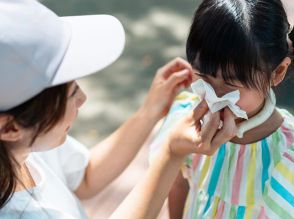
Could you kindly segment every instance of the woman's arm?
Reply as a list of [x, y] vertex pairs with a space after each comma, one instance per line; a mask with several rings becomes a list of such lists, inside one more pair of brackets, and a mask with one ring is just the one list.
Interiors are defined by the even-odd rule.
[[182, 219], [183, 217], [183, 215], [185, 203], [189, 189], [189, 185], [188, 182], [183, 176], [181, 172], [179, 172], [175, 181], [169, 193], [168, 198], [168, 204], [170, 219]]
[[118, 176], [129, 164], [134, 158], [156, 123], [156, 120], [150, 116], [147, 112], [138, 111], [116, 131], [110, 136], [91, 150], [90, 161], [86, 170], [84, 179], [76, 191], [77, 196], [80, 198], [89, 198], [95, 195], [102, 190]]
[[154, 161], [150, 167], [146, 175], [143, 179], [131, 192], [128, 196], [123, 202], [116, 210], [111, 216], [110, 219], [119, 219], [123, 218], [134, 219], [152, 219], [156, 218], [166, 197], [167, 197], [169, 191], [172, 186], [173, 182], [177, 175], [181, 165], [183, 161], [181, 158], [173, 157], [168, 153], [162, 150], [158, 157]]
[[137, 153], [144, 143], [155, 125], [168, 111], [179, 89], [187, 86], [191, 83], [192, 77], [192, 69], [189, 63], [181, 59], [177, 58], [162, 68], [158, 70], [155, 78], [152, 84], [148, 95], [142, 107], [127, 121], [116, 131], [110, 136], [91, 150], [91, 155], [89, 164], [86, 170], [84, 179], [78, 188], [75, 192], [79, 198], [89, 198], [95, 195], [104, 188], [118, 176], [129, 164], [133, 160]]

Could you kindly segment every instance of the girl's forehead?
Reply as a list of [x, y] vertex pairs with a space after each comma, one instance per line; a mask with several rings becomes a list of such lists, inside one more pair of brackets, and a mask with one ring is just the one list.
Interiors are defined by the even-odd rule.
[[[193, 70], [196, 74], [205, 75], [208, 77], [212, 77], [217, 79], [221, 79], [224, 80], [224, 78], [222, 74], [221, 69], [219, 68], [216, 73], [215, 76], [212, 76], [212, 74], [206, 74], [202, 73], [199, 67], [198, 68], [194, 66], [193, 65]], [[234, 76], [232, 74], [230, 78], [227, 78], [227, 80], [231, 81], [235, 81], [239, 80]]]

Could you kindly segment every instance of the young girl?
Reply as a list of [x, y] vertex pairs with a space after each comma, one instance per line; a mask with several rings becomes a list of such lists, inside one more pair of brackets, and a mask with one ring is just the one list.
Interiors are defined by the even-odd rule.
[[[213, 156], [193, 155], [188, 156], [169, 196], [169, 204], [170, 218], [185, 218], [189, 219], [204, 218], [239, 218], [278, 218], [287, 219], [294, 218], [294, 118], [288, 111], [276, 108], [269, 118], [262, 124], [246, 132], [242, 138], [234, 137], [219, 148]], [[258, 114], [263, 108], [271, 88], [278, 86], [283, 80], [291, 63], [289, 48], [287, 41], [290, 30], [285, 11], [280, 0], [235, 0], [204, 0], [196, 12], [187, 41], [187, 56], [194, 69], [194, 81], [202, 79], [211, 85], [219, 97], [235, 90], [240, 90], [240, 98], [237, 105], [247, 113], [249, 119]], [[156, 149], [164, 137], [179, 117], [187, 111], [200, 96], [188, 92], [181, 94], [175, 102], [160, 132], [151, 149], [151, 158], [156, 153]], [[243, 123], [241, 119], [235, 119], [237, 125]]]

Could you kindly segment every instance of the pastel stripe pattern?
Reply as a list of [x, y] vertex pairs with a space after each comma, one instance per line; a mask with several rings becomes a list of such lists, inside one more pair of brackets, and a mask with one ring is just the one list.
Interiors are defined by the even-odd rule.
[[244, 145], [241, 145], [240, 150], [238, 153], [238, 159], [236, 165], [235, 175], [233, 179], [232, 178], [233, 182], [232, 193], [231, 192], [232, 196], [231, 202], [236, 205], [238, 203], [240, 191], [241, 179], [243, 168], [244, 153], [246, 148]]
[[268, 169], [269, 171], [270, 159], [270, 153], [268, 145], [266, 140], [264, 138], [262, 141], [262, 183], [261, 181], [262, 187], [262, 191], [264, 191], [265, 182], [268, 180], [269, 176]]
[[[288, 112], [279, 108], [278, 110], [284, 118], [284, 122], [279, 129], [269, 136], [257, 142], [245, 145], [235, 144], [228, 142], [222, 145], [213, 156], [195, 155], [189, 155], [183, 166], [182, 171], [185, 178], [189, 181], [190, 189], [185, 205], [183, 219], [190, 219], [294, 219], [294, 117]], [[157, 154], [161, 144], [175, 123], [187, 113], [199, 98], [193, 94], [184, 91], [175, 101], [159, 132], [150, 147], [150, 161]]]

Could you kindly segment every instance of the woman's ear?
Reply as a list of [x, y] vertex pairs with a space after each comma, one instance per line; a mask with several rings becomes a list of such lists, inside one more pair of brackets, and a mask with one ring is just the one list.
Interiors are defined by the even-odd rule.
[[15, 122], [13, 122], [11, 116], [5, 115], [0, 115], [0, 140], [3, 141], [9, 142], [13, 142], [17, 141], [21, 139], [23, 135], [22, 130], [19, 125]]
[[272, 86], [276, 86], [280, 84], [284, 79], [288, 69], [291, 63], [291, 59], [288, 57], [286, 57], [280, 64], [273, 73], [272, 76], [271, 80], [272, 82]]

